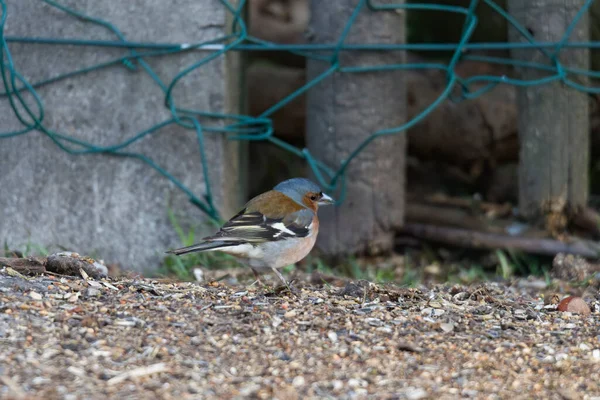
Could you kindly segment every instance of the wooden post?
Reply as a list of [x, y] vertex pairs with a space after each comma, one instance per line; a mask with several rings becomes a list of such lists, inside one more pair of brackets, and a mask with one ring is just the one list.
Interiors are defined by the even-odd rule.
[[[393, 246], [394, 229], [401, 226], [404, 218], [405, 152], [405, 133], [378, 138], [367, 147], [350, 165], [347, 175], [347, 199], [340, 207], [325, 208], [320, 211], [321, 223], [318, 246], [326, 255], [343, 255], [363, 252], [376, 253], [390, 250]], [[378, 71], [376, 72], [346, 73], [336, 72], [310, 90], [307, 96], [307, 146], [313, 155], [336, 170], [340, 165], [361, 142], [378, 130], [400, 126], [405, 120], [405, 90], [404, 73], [397, 71]], [[393, 11], [372, 11], [365, 6], [350, 30], [346, 43], [380, 43], [391, 44], [404, 42], [404, 13]], [[311, 28], [314, 43], [336, 43], [359, 1], [350, 0], [322, 1], [311, 0]], [[345, 66], [365, 66], [403, 63], [406, 57], [403, 52], [353, 52], [340, 53], [340, 65]], [[330, 67], [329, 63], [310, 59], [307, 63], [307, 76], [310, 81]]]
[[[519, 199], [520, 214], [534, 221], [546, 216], [550, 228], [563, 228], [569, 215], [587, 204], [588, 196], [589, 134], [589, 101], [587, 95], [558, 82], [519, 88], [517, 101], [519, 112], [518, 125], [520, 142]], [[530, 0], [508, 0], [508, 11], [538, 42], [560, 42], [577, 13], [586, 2], [585, 0]], [[563, 49], [557, 58], [564, 67], [589, 69], [589, 49]], [[540, 50], [512, 50], [512, 57], [519, 60], [542, 63], [551, 67], [552, 61]], [[588, 15], [584, 15], [570, 36], [569, 41], [589, 41]], [[537, 79], [549, 74], [528, 68], [520, 68], [521, 79]], [[509, 30], [509, 39], [513, 42], [526, 42], [525, 38], [511, 26]], [[578, 76], [576, 80], [585, 84], [586, 80]], [[554, 49], [548, 48], [547, 52], [552, 53]]]

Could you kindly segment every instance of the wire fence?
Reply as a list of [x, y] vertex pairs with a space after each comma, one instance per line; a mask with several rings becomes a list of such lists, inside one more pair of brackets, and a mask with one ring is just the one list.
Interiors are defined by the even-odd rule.
[[[570, 42], [569, 37], [582, 17], [587, 13], [594, 0], [587, 0], [569, 26], [561, 40], [557, 42], [539, 42], [521, 25], [493, 0], [471, 0], [469, 7], [463, 7], [437, 4], [378, 4], [373, 0], [360, 0], [336, 43], [321, 44], [281, 45], [259, 39], [248, 34], [246, 24], [242, 17], [245, 0], [240, 0], [236, 7], [226, 0], [219, 0], [232, 18], [231, 34], [201, 43], [172, 44], [131, 42], [110, 22], [90, 16], [51, 0], [39, 0], [68, 14], [109, 30], [115, 37], [114, 41], [99, 40], [15, 37], [5, 36], [5, 26], [11, 15], [5, 0], [0, 0], [2, 15], [0, 21], [0, 50], [2, 57], [0, 69], [4, 90], [0, 95], [7, 99], [23, 129], [10, 132], [0, 132], [0, 139], [23, 135], [36, 131], [45, 135], [64, 151], [72, 155], [103, 154], [139, 159], [168, 179], [189, 197], [190, 201], [215, 220], [220, 218], [214, 205], [205, 154], [204, 133], [225, 134], [229, 140], [268, 141], [306, 160], [319, 182], [326, 190], [339, 192], [339, 203], [344, 200], [346, 171], [349, 165], [364, 148], [379, 137], [402, 133], [422, 120], [443, 102], [449, 99], [456, 102], [481, 96], [498, 85], [533, 86], [558, 81], [574, 89], [589, 93], [600, 93], [600, 88], [581, 84], [579, 77], [600, 78], [600, 72], [570, 68], [560, 63], [558, 55], [565, 48], [600, 48], [600, 42]], [[274, 136], [271, 115], [336, 72], [349, 73], [392, 70], [438, 69], [446, 73], [446, 86], [437, 99], [413, 118], [402, 125], [374, 132], [355, 148], [349, 156], [335, 170], [314, 158], [308, 150], [293, 146]], [[108, 146], [100, 146], [50, 129], [44, 125], [44, 106], [36, 88], [72, 77], [117, 65], [133, 70], [142, 69], [164, 92], [165, 105], [171, 113], [170, 118], [121, 142]], [[187, 75], [229, 51], [286, 51], [330, 63], [327, 70], [256, 117], [213, 113], [208, 111], [180, 108], [173, 99], [172, 93], [177, 84]], [[462, 36], [458, 43], [402, 44], [346, 44], [345, 40], [355, 20], [363, 12], [395, 12], [400, 9], [441, 11], [461, 14], [465, 17]], [[123, 49], [126, 54], [110, 61], [36, 82], [29, 82], [16, 68], [8, 46], [12, 42], [39, 44], [109, 47]], [[146, 155], [126, 150], [134, 143], [170, 125], [175, 124], [193, 131], [197, 138], [206, 189], [204, 196], [198, 196], [166, 170]], [[340, 52], [365, 50], [390, 51], [452, 51], [449, 63], [415, 63], [354, 67], [345, 67], [338, 62]], [[478, 23], [475, 10], [481, 3], [491, 7], [525, 38], [527, 42], [483, 43], [471, 43], [470, 39]], [[501, 76], [478, 75], [463, 79], [455, 73], [455, 68], [460, 60], [470, 60], [539, 70], [546, 73], [545, 77], [533, 80], [523, 80]], [[203, 51], [200, 59], [184, 69], [169, 82], [164, 82], [145, 60], [152, 57], [190, 51]], [[527, 62], [506, 58], [469, 55], [468, 50], [506, 50], [529, 49], [542, 52], [550, 64]], [[205, 117], [233, 121], [222, 127], [207, 126], [199, 121]], [[33, 105], [27, 102], [26, 97], [33, 98]]]

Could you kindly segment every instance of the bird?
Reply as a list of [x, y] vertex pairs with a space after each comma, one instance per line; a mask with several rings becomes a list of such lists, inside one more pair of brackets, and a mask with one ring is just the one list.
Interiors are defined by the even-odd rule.
[[233, 255], [252, 270], [257, 282], [261, 282], [258, 271], [268, 269], [274, 272], [291, 292], [290, 286], [278, 269], [296, 263], [306, 257], [315, 245], [319, 229], [318, 210], [320, 206], [335, 204], [335, 200], [323, 192], [317, 184], [306, 178], [293, 178], [281, 182], [272, 189], [249, 200], [238, 213], [221, 226], [215, 234], [205, 237], [199, 243], [167, 252], [178, 256], [194, 252], [219, 251]]

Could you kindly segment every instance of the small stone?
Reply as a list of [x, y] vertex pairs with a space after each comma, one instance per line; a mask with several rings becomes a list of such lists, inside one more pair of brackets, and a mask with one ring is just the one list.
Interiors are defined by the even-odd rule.
[[32, 383], [33, 386], [41, 386], [49, 383], [52, 381], [48, 378], [39, 376], [34, 378], [33, 378], [31, 383]]
[[423, 351], [423, 349], [416, 346], [410, 343], [406, 342], [400, 342], [398, 345], [398, 349], [402, 351], [412, 352], [419, 353]]
[[101, 292], [97, 289], [95, 288], [91, 288], [91, 287], [86, 290], [86, 296], [89, 297], [95, 297], [100, 296]]
[[200, 282], [204, 281], [204, 273], [202, 269], [200, 268], [194, 268], [193, 273], [194, 277], [196, 281]]
[[336, 342], [338, 341], [338, 337], [336, 333], [333, 331], [329, 331], [327, 335], [330, 340], [335, 343]]
[[192, 345], [196, 346], [202, 343], [202, 340], [200, 336], [195, 336], [191, 338], [190, 343]]
[[600, 349], [594, 349], [592, 352], [592, 358], [596, 361], [600, 361]]
[[566, 400], [576, 400], [581, 398], [581, 396], [575, 390], [566, 388], [560, 388], [557, 390], [561, 397]]
[[94, 276], [101, 277], [107, 277], [108, 275], [108, 267], [103, 264], [102, 262], [94, 261], [90, 267], [91, 268], [95, 271], [97, 275]]
[[71, 373], [76, 376], [81, 377], [85, 377], [86, 375], [85, 371], [83, 369], [75, 367], [76, 366], [71, 366], [67, 368], [67, 371]]
[[591, 350], [591, 346], [585, 343], [581, 343], [579, 346], [579, 349], [583, 351], [587, 351]]
[[558, 305], [557, 310], [563, 312], [569, 312], [579, 314], [588, 315], [592, 312], [587, 304], [582, 298], [573, 296], [569, 296], [561, 301]]
[[475, 398], [480, 393], [476, 390], [473, 390], [463, 389], [462, 394], [463, 397], [471, 397]]
[[292, 310], [293, 311], [289, 311], [284, 314], [284, 318], [289, 319], [296, 317], [297, 313], [296, 312]]
[[433, 315], [431, 316], [438, 317], [439, 317], [445, 314], [445, 310], [441, 309], [434, 309], [433, 311]]
[[294, 378], [292, 384], [295, 388], [296, 387], [304, 386], [305, 382], [305, 380], [303, 376], [299, 375]]
[[42, 295], [40, 293], [34, 292], [33, 291], [29, 293], [29, 296], [34, 300], [42, 300]]
[[378, 327], [383, 325], [383, 323], [380, 319], [374, 318], [367, 318], [366, 317], [365, 322], [372, 326], [374, 326]]
[[442, 308], [442, 304], [440, 302], [434, 301], [432, 301], [427, 304], [432, 308], [437, 309]]
[[368, 283], [364, 282], [360, 282], [356, 283], [350, 282], [337, 294], [341, 296], [346, 296], [358, 298], [364, 298], [365, 292], [368, 288]]
[[415, 388], [411, 387], [404, 390], [404, 397], [409, 400], [418, 400], [423, 399], [427, 397], [427, 392], [422, 388]]
[[259, 385], [255, 383], [250, 383], [243, 386], [240, 390], [240, 394], [244, 397], [248, 397], [254, 394], [259, 390], [260, 390], [260, 385]]
[[360, 381], [357, 379], [349, 379], [348, 382], [348, 386], [352, 388], [355, 388], [360, 386]]
[[453, 332], [455, 327], [453, 323], [443, 323], [441, 324], [440, 325], [440, 329], [446, 333]]

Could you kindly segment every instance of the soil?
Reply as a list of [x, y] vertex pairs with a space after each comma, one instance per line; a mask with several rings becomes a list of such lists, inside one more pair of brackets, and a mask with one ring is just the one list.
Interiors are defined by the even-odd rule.
[[255, 285], [220, 282], [170, 282], [138, 278], [98, 279], [46, 275], [27, 277], [0, 269], [0, 397], [7, 399], [211, 399], [258, 398], [294, 399], [305, 398], [447, 399], [466, 398], [501, 399], [600, 399], [600, 302], [597, 288], [581, 294], [592, 312], [586, 315], [557, 311], [556, 302], [569, 293], [549, 294], [545, 281], [529, 280], [471, 285], [434, 285], [412, 288], [373, 284], [365, 281], [312, 285], [308, 276], [300, 276], [295, 284], [300, 296]]

